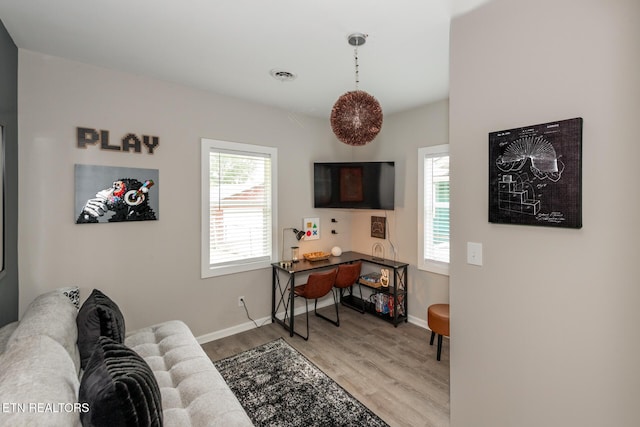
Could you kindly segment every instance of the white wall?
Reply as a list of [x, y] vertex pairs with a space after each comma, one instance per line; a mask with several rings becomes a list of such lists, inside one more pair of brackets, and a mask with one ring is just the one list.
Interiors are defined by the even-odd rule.
[[[411, 320], [426, 327], [426, 309], [431, 304], [449, 302], [449, 277], [423, 271], [417, 269], [417, 204], [418, 148], [449, 143], [448, 100], [435, 103], [385, 117], [382, 130], [377, 138], [366, 146], [352, 148], [351, 158], [358, 161], [381, 160], [394, 161], [396, 165], [395, 211], [353, 211], [352, 218], [353, 226], [351, 244], [354, 250], [367, 254], [372, 254], [372, 246], [377, 243], [383, 243], [386, 258], [409, 263], [409, 313]], [[371, 216], [386, 216], [388, 220], [388, 238], [384, 241], [370, 236]]]
[[[327, 225], [330, 214], [312, 209], [311, 162], [317, 159], [332, 159], [345, 154], [345, 148], [333, 136], [325, 121], [302, 116], [292, 119], [285, 111], [210, 94], [171, 84], [21, 50], [19, 54], [19, 112], [20, 312], [38, 293], [61, 286], [79, 285], [85, 298], [94, 287], [102, 290], [119, 304], [124, 312], [128, 330], [168, 319], [183, 319], [198, 336], [248, 322], [243, 308], [237, 307], [237, 296], [244, 295], [253, 318], [269, 316], [271, 296], [271, 269], [201, 280], [200, 273], [200, 137], [278, 147], [279, 160], [279, 227], [301, 227], [304, 216], [319, 216]], [[159, 169], [159, 221], [76, 226], [74, 207], [74, 167], [75, 163]], [[114, 145], [128, 132], [159, 136], [160, 145], [154, 154], [111, 152], [94, 147], [76, 148], [76, 130], [78, 126], [108, 130]], [[319, 244], [330, 247], [350, 240], [347, 230], [339, 236], [326, 235]], [[307, 243], [304, 249], [313, 249], [313, 244]]]
[[[397, 211], [389, 214], [399, 259], [410, 263], [410, 315], [426, 321], [426, 305], [448, 300], [447, 277], [437, 275], [432, 278], [416, 271], [415, 184], [417, 147], [447, 142], [447, 101], [386, 117], [383, 129], [377, 139], [366, 147], [355, 148], [340, 143], [332, 133], [328, 121], [318, 119], [129, 74], [127, 74], [23, 50], [19, 51], [19, 197], [20, 313], [39, 293], [62, 286], [79, 285], [85, 298], [95, 286], [114, 299], [123, 309], [128, 330], [169, 319], [183, 319], [198, 336], [250, 324], [243, 309], [237, 307], [237, 296], [245, 296], [252, 318], [269, 317], [271, 297], [271, 274], [270, 269], [200, 280], [200, 141], [202, 137], [278, 147], [279, 160], [278, 203], [279, 227], [301, 227], [303, 217], [321, 217], [321, 240], [301, 243], [301, 252], [328, 250], [333, 246], [370, 253], [373, 239], [369, 235], [370, 214], [379, 215], [381, 211], [361, 212], [312, 208], [312, 161], [367, 160], [394, 160], [398, 162]], [[159, 169], [159, 221], [76, 226], [74, 207], [74, 163]], [[109, 130], [111, 144], [117, 144], [126, 133], [153, 135], [161, 139], [155, 154], [112, 152], [93, 147], [76, 148], [77, 126]], [[336, 218], [338, 235], [331, 235], [331, 218]]]
[[[640, 25], [640, 4], [635, 0], [497, 0], [452, 22], [451, 39], [450, 137], [451, 141], [452, 270], [450, 279], [451, 327], [451, 426], [640, 426], [639, 394], [640, 300], [638, 251], [640, 194], [636, 187], [640, 149], [637, 126], [640, 109]], [[582, 230], [488, 224], [488, 132], [583, 116], [583, 226]], [[466, 265], [467, 241], [484, 243], [484, 266]]]

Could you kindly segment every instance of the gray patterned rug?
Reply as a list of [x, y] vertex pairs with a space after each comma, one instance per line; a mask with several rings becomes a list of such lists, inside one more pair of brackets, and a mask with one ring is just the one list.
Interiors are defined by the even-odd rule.
[[300, 353], [281, 338], [214, 363], [235, 394], [256, 426], [389, 426]]

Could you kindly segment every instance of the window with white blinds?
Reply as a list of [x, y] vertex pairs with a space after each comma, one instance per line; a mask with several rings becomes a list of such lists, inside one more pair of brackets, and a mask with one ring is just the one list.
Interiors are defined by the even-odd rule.
[[206, 139], [202, 139], [202, 203], [203, 209], [202, 232], [202, 278], [268, 267], [273, 259], [275, 239], [276, 173], [276, 156], [277, 152], [275, 148]]
[[418, 217], [420, 234], [418, 247], [419, 257], [418, 268], [442, 274], [448, 274], [450, 239], [449, 190], [449, 152], [448, 145], [440, 145], [419, 149], [419, 192]]

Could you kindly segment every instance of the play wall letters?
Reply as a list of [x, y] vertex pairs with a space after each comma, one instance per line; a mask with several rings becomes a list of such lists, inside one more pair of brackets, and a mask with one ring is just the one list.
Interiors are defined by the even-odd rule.
[[153, 154], [159, 143], [159, 137], [144, 135], [140, 137], [133, 133], [127, 133], [121, 140], [120, 145], [111, 145], [109, 142], [109, 131], [103, 130], [98, 130], [93, 128], [77, 127], [77, 148], [87, 148], [87, 145], [95, 145], [99, 144], [100, 148], [104, 150], [130, 152], [141, 153], [143, 145], [147, 150], [148, 154]]

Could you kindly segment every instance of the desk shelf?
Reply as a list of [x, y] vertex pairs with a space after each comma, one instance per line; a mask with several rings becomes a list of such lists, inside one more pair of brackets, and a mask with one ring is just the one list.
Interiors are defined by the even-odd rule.
[[[381, 287], [371, 286], [367, 284], [360, 282], [361, 285], [374, 291], [369, 299], [363, 300], [352, 293], [343, 295], [341, 299], [342, 304], [351, 308], [358, 310], [362, 309], [364, 301], [364, 311], [393, 324], [397, 327], [398, 324], [408, 321], [407, 312], [407, 293], [404, 288], [396, 290], [395, 286]], [[380, 303], [376, 303], [378, 298], [382, 300]]]

